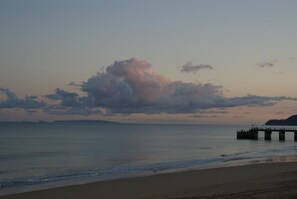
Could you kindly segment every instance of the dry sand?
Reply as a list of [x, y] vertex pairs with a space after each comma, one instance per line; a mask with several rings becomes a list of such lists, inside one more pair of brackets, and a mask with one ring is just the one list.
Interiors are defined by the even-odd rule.
[[139, 177], [101, 182], [69, 186], [17, 194], [13, 195], [1, 196], [0, 199], [65, 199], [69, 198], [74, 199], [122, 199], [145, 198], [152, 198], [156, 199], [161, 198], [184, 198], [188, 199], [201, 198], [289, 198], [297, 198], [297, 162], [292, 163], [271, 163], [240, 166], [200, 170], [162, 174], [144, 177]]

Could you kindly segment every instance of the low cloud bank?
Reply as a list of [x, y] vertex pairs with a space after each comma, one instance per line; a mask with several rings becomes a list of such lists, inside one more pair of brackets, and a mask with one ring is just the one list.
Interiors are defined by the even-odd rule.
[[[7, 100], [0, 102], [0, 108], [42, 109], [44, 112], [52, 114], [77, 114], [81, 115], [100, 114], [120, 114], [143, 113], [147, 114], [164, 113], [172, 114], [187, 113], [194, 113], [213, 108], [223, 108], [243, 106], [270, 106], [280, 101], [287, 100], [297, 100], [297, 99], [283, 96], [272, 97], [251, 95], [231, 98], [224, 97], [221, 86], [208, 83], [204, 84], [198, 83], [187, 83], [179, 81], [171, 81], [164, 76], [153, 71], [151, 66], [148, 62], [132, 58], [127, 60], [117, 61], [113, 64], [107, 67], [105, 71], [98, 73], [77, 87], [86, 94], [83, 96], [73, 92], [69, 92], [59, 88], [53, 93], [46, 95], [47, 100], [51, 102], [47, 104], [39, 100], [34, 96], [28, 96], [23, 99], [18, 98], [16, 95], [7, 89], [1, 89], [0, 91], [6, 94]], [[191, 66], [198, 68], [197, 66]]]
[[39, 101], [37, 97], [38, 96], [25, 96], [24, 98], [20, 98], [13, 92], [8, 89], [0, 88], [0, 93], [2, 93], [6, 96], [6, 100], [2, 101], [0, 101], [0, 109], [20, 108], [23, 109], [27, 110], [34, 109], [38, 109], [43, 107], [46, 105], [43, 101]]

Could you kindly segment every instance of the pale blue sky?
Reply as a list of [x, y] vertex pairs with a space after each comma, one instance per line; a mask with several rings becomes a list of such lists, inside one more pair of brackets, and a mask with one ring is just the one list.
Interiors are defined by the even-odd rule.
[[[25, 0], [1, 0], [0, 8], [0, 87], [9, 89], [15, 92], [20, 96], [29, 95], [43, 95], [53, 92], [56, 88], [73, 89], [66, 85], [73, 81], [78, 83], [86, 81], [103, 67], [109, 66], [116, 60], [120, 61], [134, 57], [151, 63], [153, 70], [173, 80], [178, 80], [186, 82], [210, 82], [229, 90], [225, 95], [232, 97], [252, 94], [270, 96], [278, 96], [282, 95], [296, 97], [295, 86], [297, 82], [296, 74], [297, 52], [297, 0], [252, 0], [240, 1], [236, 0], [172, 1], [105, 1]], [[195, 75], [180, 73], [180, 67], [189, 60], [194, 64], [209, 64], [215, 68], [212, 70], [202, 71]], [[257, 63], [272, 61], [276, 60], [273, 67], [258, 68]]]

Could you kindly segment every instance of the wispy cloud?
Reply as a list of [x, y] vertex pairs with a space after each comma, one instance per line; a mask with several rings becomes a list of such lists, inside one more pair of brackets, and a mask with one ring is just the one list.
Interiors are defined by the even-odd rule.
[[275, 104], [280, 101], [288, 100], [293, 101], [297, 101], [297, 98], [282, 96], [276, 96], [272, 97], [268, 96], [264, 96], [250, 95], [251, 94], [241, 97], [228, 98], [228, 102], [226, 105], [230, 107], [239, 106], [250, 106], [254, 107], [261, 106], [270, 106]]
[[182, 66], [181, 71], [181, 72], [190, 73], [194, 73], [194, 74], [200, 70], [207, 69], [211, 70], [214, 68], [210, 65], [206, 64], [192, 65], [192, 63], [193, 62], [189, 61], [187, 62]]
[[82, 85], [80, 84], [78, 84], [72, 81], [73, 82], [71, 82], [67, 85], [73, 86], [77, 86], [78, 87]]
[[208, 110], [210, 111], [204, 110], [200, 110], [202, 111], [198, 111], [197, 113], [202, 114], [228, 114], [229, 112], [225, 110]]
[[198, 114], [195, 114], [190, 117], [195, 118], [215, 118], [218, 116], [214, 115], [206, 115], [200, 114], [202, 115]]
[[277, 60], [275, 59], [273, 59], [269, 61], [261, 62], [257, 63], [257, 66], [262, 68], [269, 67], [273, 67], [277, 62]]

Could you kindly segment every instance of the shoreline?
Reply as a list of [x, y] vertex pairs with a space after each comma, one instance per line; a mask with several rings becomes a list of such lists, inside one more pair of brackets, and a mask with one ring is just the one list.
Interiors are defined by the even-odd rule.
[[[270, 198], [275, 195], [280, 194], [284, 194], [288, 198], [297, 196], [297, 191], [293, 188], [297, 186], [297, 167], [296, 156], [271, 157], [271, 162], [266, 157], [266, 161], [254, 160], [252, 161], [258, 161], [251, 164], [204, 168], [192, 170], [179, 171], [164, 173], [159, 173], [143, 176], [129, 177], [125, 178], [101, 181], [91, 182], [83, 184], [68, 185], [60, 187], [48, 188], [40, 190], [5, 195], [1, 195], [0, 199], [37, 198], [78, 198], [134, 198], [218, 198], [228, 198], [230, 194], [240, 198], [250, 198], [248, 197], [261, 194], [261, 198]], [[277, 161], [285, 160], [285, 162], [277, 162]]]
[[260, 164], [273, 163], [297, 162], [297, 155], [285, 155], [283, 156], [263, 157], [259, 158], [243, 159], [233, 160], [222, 162], [218, 162], [214, 164], [211, 164], [203, 166], [196, 166], [184, 168], [172, 169], [165, 170], [159, 171], [153, 171], [141, 173], [128, 174], [124, 174], [120, 176], [104, 177], [99, 177], [75, 178], [62, 181], [56, 181], [37, 184], [29, 185], [25, 185], [17, 187], [4, 188], [1, 192], [0, 188], [0, 197], [3, 196], [31, 192], [57, 188], [64, 187], [81, 185], [93, 183], [103, 182], [116, 180], [131, 179], [129, 178], [147, 177], [157, 175], [176, 173], [202, 170], [223, 168], [252, 165]]

